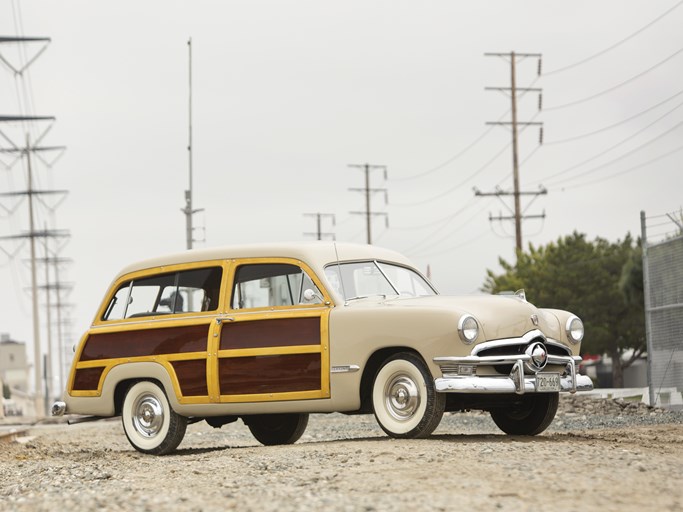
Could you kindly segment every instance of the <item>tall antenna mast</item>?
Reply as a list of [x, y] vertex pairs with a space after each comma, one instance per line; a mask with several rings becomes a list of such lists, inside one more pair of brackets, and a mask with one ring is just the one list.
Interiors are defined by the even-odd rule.
[[189, 186], [185, 193], [185, 208], [181, 210], [186, 215], [186, 247], [188, 250], [192, 249], [194, 240], [193, 235], [193, 214], [202, 211], [202, 209], [193, 209], [192, 190], [193, 192], [193, 168], [192, 145], [192, 41], [190, 37], [188, 43], [189, 59], [188, 63], [189, 69], [189, 90], [188, 113], [189, 120], [188, 123], [188, 157], [189, 179]]

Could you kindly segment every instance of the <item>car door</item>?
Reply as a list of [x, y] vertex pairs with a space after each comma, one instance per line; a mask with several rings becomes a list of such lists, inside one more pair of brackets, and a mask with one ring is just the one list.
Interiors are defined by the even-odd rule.
[[300, 261], [283, 258], [256, 258], [235, 261], [232, 269], [230, 295], [227, 299], [228, 311], [224, 317], [217, 319], [217, 389], [221, 403], [252, 402], [330, 398], [329, 369], [328, 322], [331, 301], [320, 282], [310, 269]]

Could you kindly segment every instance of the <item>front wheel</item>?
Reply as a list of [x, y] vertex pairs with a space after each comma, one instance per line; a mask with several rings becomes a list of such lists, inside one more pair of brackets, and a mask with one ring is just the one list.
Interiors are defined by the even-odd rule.
[[536, 435], [544, 431], [552, 422], [558, 409], [559, 393], [537, 393], [523, 396], [519, 401], [507, 407], [494, 409], [490, 411], [491, 416], [496, 425], [504, 432], [511, 435]]
[[141, 381], [130, 386], [126, 393], [122, 410], [122, 422], [125, 433], [132, 446], [137, 450], [143, 453], [158, 455], [168, 454], [177, 448], [184, 436], [187, 425], [187, 419], [173, 411], [163, 390], [155, 383], [148, 381]]
[[389, 357], [382, 365], [375, 377], [372, 392], [372, 403], [376, 419], [383, 431], [393, 438], [421, 438], [429, 436], [436, 428], [440, 422], [445, 409], [445, 395], [436, 392], [432, 376], [421, 358], [413, 353], [404, 352]]
[[254, 437], [262, 444], [267, 446], [289, 444], [293, 444], [303, 435], [308, 423], [309, 415], [307, 414], [278, 414], [246, 416], [243, 419]]

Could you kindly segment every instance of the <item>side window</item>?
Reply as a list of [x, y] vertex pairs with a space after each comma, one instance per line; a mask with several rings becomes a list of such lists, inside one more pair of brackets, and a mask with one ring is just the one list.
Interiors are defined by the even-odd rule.
[[179, 273], [178, 286], [178, 293], [183, 298], [184, 302], [182, 309], [175, 308], [174, 312], [190, 312], [213, 311], [217, 309], [219, 300], [222, 271], [220, 267], [184, 271]]
[[321, 292], [309, 276], [299, 266], [288, 264], [251, 264], [238, 267], [236, 274], [231, 303], [232, 309], [259, 308], [266, 307], [289, 306], [300, 304], [317, 304], [323, 301]]
[[121, 285], [114, 296], [103, 316], [103, 320], [118, 320], [127, 318], [166, 314], [208, 311], [217, 310], [220, 291], [220, 286], [222, 271], [220, 267], [205, 268], [164, 274], [126, 282]]

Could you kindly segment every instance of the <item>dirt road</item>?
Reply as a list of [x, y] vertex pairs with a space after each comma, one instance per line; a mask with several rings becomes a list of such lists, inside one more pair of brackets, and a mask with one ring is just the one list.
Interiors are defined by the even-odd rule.
[[647, 416], [629, 418], [616, 428], [605, 428], [583, 414], [561, 412], [549, 431], [535, 438], [507, 436], [499, 432], [488, 416], [481, 413], [448, 414], [432, 437], [422, 440], [394, 440], [384, 436], [371, 416], [312, 415], [307, 432], [296, 445], [268, 447], [257, 445], [241, 421], [216, 431], [203, 422], [191, 426], [176, 454], [163, 457], [145, 456], [134, 451], [125, 438], [118, 420], [82, 424], [38, 427], [28, 432], [33, 438], [0, 444], [0, 510], [222, 510], [226, 509], [278, 511], [297, 510], [538, 510], [628, 511], [659, 510], [683, 510], [683, 426], [680, 416], [649, 421]]

